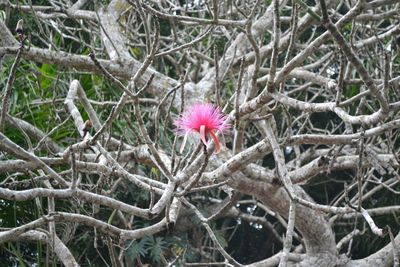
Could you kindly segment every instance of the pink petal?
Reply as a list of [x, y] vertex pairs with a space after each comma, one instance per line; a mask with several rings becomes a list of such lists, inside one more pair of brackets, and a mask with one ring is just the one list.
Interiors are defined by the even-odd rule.
[[219, 141], [216, 135], [215, 135], [213, 130], [210, 130], [210, 134], [212, 139], [213, 139], [215, 146], [215, 153], [218, 154], [220, 152], [221, 148], [220, 142]]
[[203, 143], [203, 144], [207, 146], [207, 142], [205, 132], [205, 125], [201, 125], [200, 128], [200, 137]]

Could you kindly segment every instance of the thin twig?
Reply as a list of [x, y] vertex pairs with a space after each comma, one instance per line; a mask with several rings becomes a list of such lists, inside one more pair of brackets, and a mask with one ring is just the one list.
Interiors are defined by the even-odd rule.
[[0, 117], [0, 131], [3, 131], [5, 122], [6, 116], [8, 112], [10, 102], [10, 98], [12, 93], [12, 87], [15, 79], [16, 71], [17, 68], [19, 64], [21, 58], [21, 54], [23, 49], [24, 49], [22, 44], [18, 51], [16, 57], [12, 66], [10, 72], [6, 86], [5, 91], [2, 102]]
[[204, 226], [208, 233], [210, 237], [216, 246], [218, 250], [224, 257], [227, 261], [235, 266], [243, 266], [227, 253], [218, 240], [210, 226], [208, 225], [207, 220], [195, 206], [188, 201], [183, 197], [178, 198], [183, 202], [183, 204], [192, 210], [196, 215], [199, 219], [202, 225]]
[[275, 89], [276, 85], [274, 80], [275, 80], [276, 71], [278, 62], [279, 49], [280, 35], [280, 26], [279, 5], [279, 0], [275, 0], [273, 1], [274, 13], [273, 34], [273, 47], [270, 65], [270, 69], [268, 82], [267, 87], [268, 92], [273, 92]]

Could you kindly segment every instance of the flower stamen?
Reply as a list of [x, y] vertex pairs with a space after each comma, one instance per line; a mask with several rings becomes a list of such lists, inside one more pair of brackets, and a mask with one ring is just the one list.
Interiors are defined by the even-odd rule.
[[201, 125], [200, 128], [200, 137], [203, 143], [203, 144], [207, 146], [206, 133], [206, 129], [205, 125]]
[[209, 132], [212, 139], [213, 139], [215, 146], [215, 153], [218, 154], [220, 152], [221, 148], [221, 146], [219, 140], [215, 134], [213, 130], [209, 130], [211, 131]]
[[231, 126], [230, 124], [226, 122], [227, 116], [222, 113], [218, 107], [216, 107], [209, 103], [199, 103], [191, 106], [174, 122], [177, 127], [177, 133], [184, 137], [183, 143], [181, 144], [180, 153], [182, 153], [186, 144], [186, 139], [190, 133], [195, 134], [199, 134], [202, 143], [206, 146], [210, 137], [215, 145], [215, 153], [219, 153], [221, 149], [221, 144], [218, 139], [215, 133], [219, 133], [223, 135]]

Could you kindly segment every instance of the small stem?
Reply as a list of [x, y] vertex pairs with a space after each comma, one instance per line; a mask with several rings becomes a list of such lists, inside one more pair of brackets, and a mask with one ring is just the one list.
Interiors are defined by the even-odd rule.
[[16, 70], [19, 64], [21, 57], [21, 53], [23, 49], [23, 46], [21, 46], [17, 53], [15, 60], [11, 68], [10, 72], [6, 86], [5, 93], [3, 98], [1, 111], [0, 116], [0, 131], [3, 131], [4, 124], [5, 120], [5, 118], [7, 115], [9, 107], [11, 94], [12, 94], [12, 87], [15, 80]]

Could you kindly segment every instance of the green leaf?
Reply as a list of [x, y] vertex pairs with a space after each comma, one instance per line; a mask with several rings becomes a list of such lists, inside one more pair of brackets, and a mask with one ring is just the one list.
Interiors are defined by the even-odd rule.
[[39, 70], [41, 74], [39, 78], [39, 83], [41, 88], [45, 90], [46, 89], [47, 89], [52, 85], [53, 81], [57, 74], [57, 72], [56, 68], [52, 65], [44, 63], [39, 69]]
[[215, 231], [215, 235], [218, 241], [223, 248], [226, 248], [228, 245], [228, 243], [223, 234], [221, 231]]
[[127, 253], [129, 257], [133, 259], [137, 259], [139, 257], [145, 257], [152, 244], [152, 237], [143, 237], [139, 242], [135, 242], [128, 250]]
[[161, 255], [163, 254], [163, 250], [167, 249], [166, 244], [167, 244], [162, 237], [157, 237], [153, 239], [153, 243], [151, 248], [150, 250], [150, 254], [152, 258], [155, 262], [160, 263], [161, 261]]
[[344, 96], [345, 94], [346, 98], [350, 98], [354, 96], [359, 93], [360, 89], [360, 85], [353, 85], [349, 86], [347, 90], [345, 90]]

